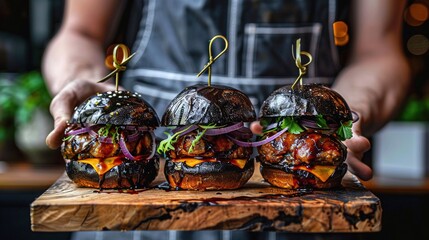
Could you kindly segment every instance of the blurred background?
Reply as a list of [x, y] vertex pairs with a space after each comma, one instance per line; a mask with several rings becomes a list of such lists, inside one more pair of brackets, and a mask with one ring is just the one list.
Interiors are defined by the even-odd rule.
[[[59, 151], [49, 150], [45, 145], [45, 137], [52, 128], [53, 123], [48, 111], [49, 103], [51, 99], [45, 87], [40, 69], [42, 55], [48, 41], [58, 29], [62, 19], [64, 1], [38, 0], [0, 0], [0, 239], [70, 239], [70, 233], [31, 233], [29, 207], [31, 202], [46, 190], [64, 171], [64, 165]], [[400, 239], [421, 236], [425, 239], [429, 239], [429, 233], [425, 228], [429, 213], [429, 34], [429, 0], [411, 0], [408, 4], [403, 16], [404, 31], [403, 36], [403, 46], [413, 70], [413, 86], [407, 102], [396, 119], [383, 128], [372, 140], [373, 148], [365, 157], [365, 161], [374, 168], [375, 178], [363, 184], [381, 199], [383, 210], [383, 227], [382, 232], [368, 236], [376, 238]]]

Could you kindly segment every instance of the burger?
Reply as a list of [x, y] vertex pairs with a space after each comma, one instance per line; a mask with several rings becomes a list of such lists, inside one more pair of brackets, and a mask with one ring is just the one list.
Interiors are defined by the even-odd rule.
[[349, 107], [341, 95], [328, 87], [319, 84], [297, 85], [294, 90], [290, 84], [276, 90], [263, 102], [259, 115], [260, 122], [263, 127], [263, 132], [257, 148], [261, 174], [266, 181], [275, 186], [283, 188], [294, 189], [302, 188], [321, 189], [333, 188], [341, 186], [341, 181], [347, 170], [345, 162], [347, 155], [347, 148], [341, 141], [352, 137], [351, 127], [357, 116]]
[[[256, 120], [256, 114], [253, 106], [249, 99], [243, 92], [230, 87], [219, 85], [209, 85], [197, 84], [186, 88], [171, 101], [162, 117], [161, 124], [172, 128], [171, 134], [159, 144], [158, 152], [164, 155], [166, 159], [164, 174], [171, 188], [175, 189], [198, 190], [213, 190], [236, 189], [242, 187], [254, 173], [254, 160], [251, 156], [253, 151], [249, 141], [253, 135], [244, 123]], [[238, 144], [234, 141], [245, 144]]]
[[90, 97], [75, 109], [72, 117], [68, 123], [61, 148], [62, 155], [66, 162], [66, 172], [70, 179], [80, 187], [107, 189], [143, 188], [148, 186], [157, 176], [159, 167], [159, 158], [156, 152], [156, 143], [153, 131], [159, 124], [159, 119], [154, 109], [137, 94], [126, 91], [112, 91], [97, 94]]

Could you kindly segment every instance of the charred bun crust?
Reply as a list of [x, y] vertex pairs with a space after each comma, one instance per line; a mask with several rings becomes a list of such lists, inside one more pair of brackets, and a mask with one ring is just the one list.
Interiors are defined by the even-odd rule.
[[159, 126], [159, 119], [154, 109], [136, 93], [132, 93], [128, 91], [113, 91], [107, 92], [99, 93], [90, 97], [75, 109], [74, 113], [69, 123], [96, 125], [95, 124], [129, 125], [155, 127]]
[[192, 167], [187, 166], [185, 163], [180, 162], [176, 163], [171, 161], [166, 161], [164, 172], [166, 178], [172, 188], [176, 188], [190, 190], [221, 190], [236, 189], [241, 187], [252, 177], [254, 170], [254, 159], [249, 159], [243, 169], [241, 169], [227, 162], [205, 162]]
[[230, 87], [219, 85], [213, 85], [209, 86], [201, 84], [197, 84], [186, 88], [173, 99], [168, 106], [162, 118], [161, 124], [165, 126], [178, 126], [196, 124], [216, 124], [220, 125], [238, 122], [248, 122], [256, 120], [256, 113], [254, 108], [247, 95], [240, 91]]
[[274, 91], [262, 104], [259, 116], [261, 118], [266, 118], [288, 116], [308, 116], [321, 115], [338, 123], [344, 122], [352, 120], [352, 113], [344, 98], [338, 93], [328, 87], [318, 84], [307, 84], [302, 86], [298, 85], [292, 90], [291, 85], [287, 85]]
[[347, 170], [347, 165], [344, 163], [338, 167], [331, 177], [325, 182], [322, 181], [310, 173], [302, 170], [288, 172], [283, 169], [281, 169], [279, 165], [275, 165], [265, 164], [261, 163], [260, 170], [262, 177], [269, 183], [274, 186], [282, 188], [291, 189], [308, 189], [327, 189], [340, 187], [342, 179], [345, 174]]
[[125, 161], [121, 164], [114, 167], [104, 174], [100, 176], [91, 165], [76, 161], [68, 161], [66, 164], [66, 173], [72, 181], [80, 187], [111, 189], [124, 189], [129, 188], [131, 189], [148, 187], [150, 183], [154, 180], [158, 173], [159, 167], [159, 160], [156, 156], [149, 161]]

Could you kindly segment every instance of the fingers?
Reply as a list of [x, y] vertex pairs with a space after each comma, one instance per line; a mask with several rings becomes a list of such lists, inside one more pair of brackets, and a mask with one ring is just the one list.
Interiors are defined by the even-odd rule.
[[47, 146], [53, 149], [58, 148], [61, 144], [61, 140], [63, 136], [64, 131], [67, 125], [67, 121], [70, 119], [72, 112], [71, 112], [78, 101], [77, 96], [71, 86], [63, 90], [56, 95], [53, 99], [50, 105], [50, 112], [54, 119], [54, 128], [48, 136], [47, 135], [46, 142]]
[[50, 132], [46, 138], [46, 144], [49, 148], [53, 149], [57, 149], [61, 145], [63, 136], [64, 136], [64, 131], [66, 128], [67, 124], [67, 120], [59, 119], [55, 119], [55, 125], [54, 129]]
[[361, 179], [365, 181], [370, 180], [373, 175], [372, 169], [361, 161], [364, 154], [366, 152], [372, 147], [368, 139], [362, 136], [356, 135], [350, 139], [346, 140], [345, 143], [348, 148], [348, 153], [346, 161], [349, 167], [349, 171]]
[[253, 133], [258, 135], [262, 134], [263, 130], [262, 126], [261, 126], [259, 121], [255, 121], [250, 124], [250, 129]]
[[359, 178], [365, 181], [366, 181], [370, 180], [373, 176], [373, 172], [371, 168], [362, 162], [361, 162], [360, 158], [354, 157], [353, 154], [349, 154], [346, 161], [349, 167], [349, 171], [355, 175]]
[[52, 149], [56, 149], [61, 145], [64, 135], [64, 131], [67, 126], [67, 121], [71, 118], [74, 108], [83, 101], [90, 96], [98, 92], [110, 91], [114, 89], [114, 86], [110, 84], [99, 84], [91, 82], [85, 81], [81, 81], [77, 80], [70, 83], [61, 91], [54, 97], [50, 105], [50, 111], [52, 116], [54, 120], [54, 128], [51, 132], [46, 138], [46, 145]]

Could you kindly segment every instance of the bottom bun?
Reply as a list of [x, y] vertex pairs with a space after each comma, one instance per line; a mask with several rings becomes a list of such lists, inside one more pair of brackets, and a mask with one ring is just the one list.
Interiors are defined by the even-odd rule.
[[219, 190], [236, 189], [241, 187], [252, 177], [254, 170], [254, 160], [250, 158], [242, 169], [230, 163], [221, 161], [213, 162], [204, 162], [193, 167], [191, 167], [182, 162], [166, 161], [164, 171], [166, 179], [172, 188], [191, 190]]
[[341, 181], [347, 170], [347, 165], [344, 163], [338, 167], [332, 175], [328, 180], [324, 182], [319, 179], [312, 174], [301, 170], [289, 172], [287, 172], [283, 169], [269, 165], [261, 163], [260, 170], [262, 177], [269, 183], [274, 186], [282, 188], [291, 189], [323, 189], [336, 188], [341, 186]]
[[157, 156], [148, 161], [125, 161], [121, 164], [114, 167], [102, 175], [98, 174], [91, 165], [76, 161], [68, 161], [66, 164], [66, 173], [72, 181], [80, 187], [84, 187], [106, 189], [132, 189], [148, 187], [152, 181], [156, 178], [159, 168], [159, 160]]

